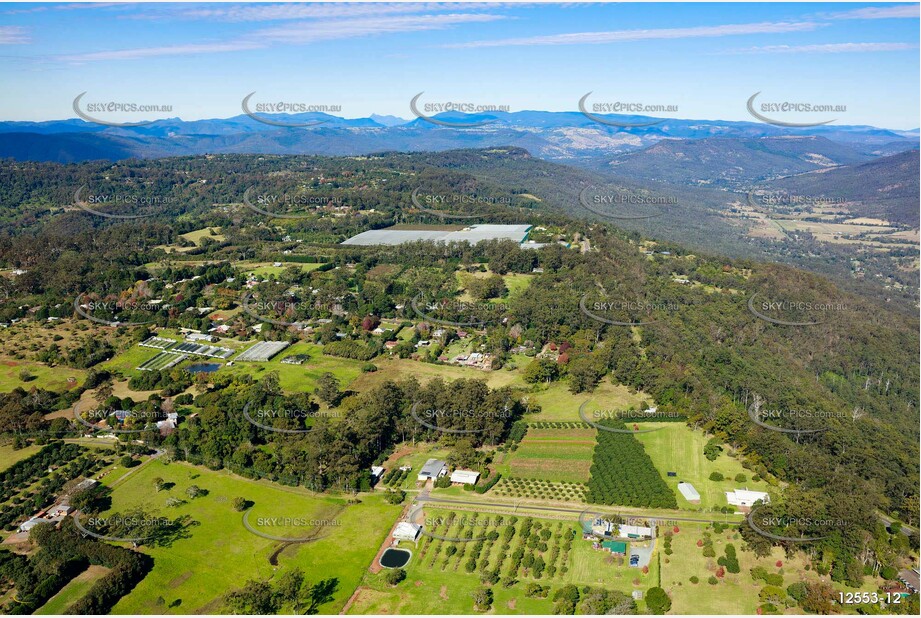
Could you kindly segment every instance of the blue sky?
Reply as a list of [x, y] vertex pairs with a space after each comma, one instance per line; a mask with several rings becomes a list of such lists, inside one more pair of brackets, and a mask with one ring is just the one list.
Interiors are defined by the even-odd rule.
[[679, 107], [673, 117], [751, 121], [744, 105], [749, 96], [761, 90], [761, 100], [846, 105], [846, 112], [834, 114], [839, 124], [866, 124], [902, 130], [919, 127], [919, 21], [917, 4], [847, 3], [672, 4], [356, 3], [316, 4], [237, 3], [187, 4], [0, 4], [0, 84], [0, 120], [42, 120], [71, 118], [73, 98], [85, 90], [88, 100], [173, 106], [170, 114], [145, 114], [145, 119], [177, 116], [187, 120], [239, 115], [241, 98], [256, 90], [254, 101], [287, 101], [315, 105], [341, 105], [341, 116], [353, 118], [378, 113], [410, 118], [409, 99], [422, 90], [426, 100], [509, 106], [511, 110], [575, 111], [579, 97], [592, 90], [592, 101], [626, 101]]

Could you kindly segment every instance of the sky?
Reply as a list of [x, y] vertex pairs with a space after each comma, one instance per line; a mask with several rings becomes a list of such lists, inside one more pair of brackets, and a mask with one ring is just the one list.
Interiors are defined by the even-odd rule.
[[[74, 118], [73, 98], [86, 91], [83, 102], [111, 102], [170, 106], [170, 112], [124, 113], [118, 120], [227, 118], [241, 114], [241, 99], [255, 91], [252, 101], [340, 106], [339, 116], [355, 118], [378, 114], [412, 118], [410, 100], [421, 91], [420, 103], [454, 102], [522, 110], [576, 111], [580, 97], [592, 91], [590, 103], [625, 102], [674, 107], [664, 117], [718, 120], [751, 120], [745, 101], [759, 91], [758, 103], [790, 102], [836, 106], [835, 124], [866, 125], [905, 130], [919, 127], [919, 4], [851, 3], [565, 3], [339, 3], [305, 4], [255, 3], [0, 3], [0, 120], [45, 120]], [[810, 120], [819, 116], [806, 113], [784, 117]]]

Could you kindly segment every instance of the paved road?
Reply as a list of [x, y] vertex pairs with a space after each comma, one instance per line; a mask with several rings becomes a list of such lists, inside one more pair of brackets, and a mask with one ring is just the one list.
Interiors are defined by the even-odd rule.
[[[901, 531], [904, 535], [909, 536], [913, 534], [918, 534], [918, 529], [907, 524], [901, 523]], [[886, 526], [890, 526], [895, 520], [879, 512], [878, 516], [879, 520], [883, 522]]]
[[416, 499], [417, 502], [423, 503], [427, 502], [471, 507], [508, 508], [515, 510], [519, 508], [530, 510], [574, 515], [578, 516], [587, 511], [592, 512], [608, 512], [612, 511], [627, 517], [655, 519], [664, 519], [696, 523], [740, 523], [742, 520], [732, 519], [706, 519], [659, 513], [655, 514], [628, 512], [617, 512], [616, 507], [595, 506], [584, 509], [498, 502], [486, 502], [470, 500], [459, 500], [435, 497], [421, 493]]

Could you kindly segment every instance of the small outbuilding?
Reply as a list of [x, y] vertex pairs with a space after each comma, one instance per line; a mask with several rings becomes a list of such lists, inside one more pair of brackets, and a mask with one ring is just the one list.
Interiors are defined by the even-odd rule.
[[417, 476], [417, 481], [424, 482], [430, 479], [435, 480], [443, 476], [447, 473], [447, 467], [445, 461], [434, 459], [428, 459]]
[[770, 503], [769, 495], [765, 492], [753, 491], [745, 489], [735, 489], [737, 490], [725, 492], [727, 500], [730, 505], [737, 506], [743, 509], [750, 509], [756, 502], [760, 501], [765, 504]]
[[678, 486], [678, 490], [687, 501], [693, 504], [699, 504], [700, 500], [700, 494], [694, 487], [692, 484], [685, 482], [679, 482]]
[[463, 484], [469, 484], [474, 485], [477, 483], [480, 473], [476, 471], [468, 470], [455, 470], [451, 475], [450, 479], [452, 483]]
[[393, 534], [393, 538], [396, 540], [406, 540], [415, 542], [421, 534], [422, 526], [408, 522], [399, 522], [395, 528]]

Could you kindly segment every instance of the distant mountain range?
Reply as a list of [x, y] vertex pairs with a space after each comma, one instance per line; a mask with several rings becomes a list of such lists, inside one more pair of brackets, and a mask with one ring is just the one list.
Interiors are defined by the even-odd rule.
[[618, 176], [639, 180], [649, 180], [674, 184], [684, 184], [733, 188], [750, 186], [754, 182], [788, 176], [825, 168], [864, 162], [872, 159], [873, 155], [859, 149], [859, 144], [845, 144], [820, 136], [779, 136], [781, 137], [737, 138], [718, 137], [701, 139], [663, 140], [643, 150], [623, 155], [609, 162], [610, 170]]
[[[601, 115], [599, 123], [578, 112], [523, 111], [472, 115], [448, 113], [431, 116], [438, 123], [476, 125], [464, 128], [442, 125], [420, 118], [409, 121], [392, 116], [346, 119], [323, 113], [264, 116], [270, 122], [313, 125], [297, 127], [281, 127], [257, 120], [245, 114], [225, 119], [185, 121], [178, 118], [159, 120], [137, 127], [112, 127], [76, 119], [40, 122], [0, 122], [0, 157], [21, 160], [69, 162], [97, 159], [152, 158], [213, 153], [356, 155], [387, 151], [434, 151], [501, 146], [519, 146], [544, 159], [602, 166], [623, 155], [665, 143], [662, 148], [633, 160], [625, 159], [616, 166], [635, 167], [637, 178], [649, 175], [642, 160], [693, 147], [667, 144], [666, 140], [711, 140], [716, 137], [754, 140], [794, 136], [820, 138], [839, 145], [837, 151], [827, 143], [815, 153], [834, 164], [857, 162], [875, 156], [893, 154], [918, 147], [919, 131], [897, 131], [866, 126], [831, 125], [801, 129], [790, 129], [754, 122], [667, 119], [649, 126], [629, 127], [612, 125], [653, 122], [657, 119], [639, 116]], [[769, 174], [815, 170], [805, 158], [798, 165], [786, 160], [791, 146], [782, 147], [766, 140], [770, 155], [782, 150], [780, 159], [769, 162]], [[741, 151], [757, 149], [757, 142], [746, 142]]]
[[766, 184], [764, 188], [774, 192], [783, 192], [794, 195], [822, 196], [828, 198], [837, 198], [844, 201], [842, 207], [854, 216], [878, 218], [915, 227], [919, 227], [919, 170], [921, 163], [918, 150], [913, 150], [864, 163], [814, 171], [777, 180]]

